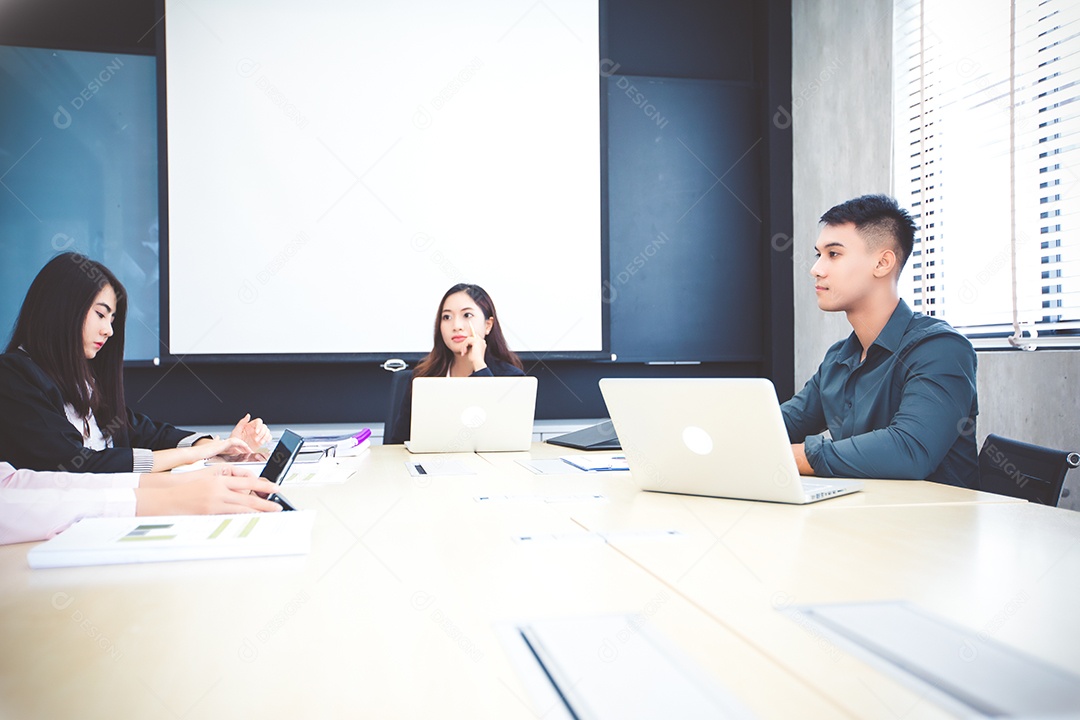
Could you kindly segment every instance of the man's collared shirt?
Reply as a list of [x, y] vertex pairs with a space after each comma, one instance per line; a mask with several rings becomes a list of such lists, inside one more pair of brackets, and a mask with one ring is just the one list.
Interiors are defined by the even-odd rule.
[[[976, 356], [971, 343], [942, 320], [914, 314], [902, 299], [861, 363], [862, 347], [855, 333], [830, 347], [817, 372], [793, 398], [781, 406], [791, 443], [804, 443], [806, 457], [817, 475], [829, 477], [916, 479], [974, 488], [979, 487], [975, 425], [977, 411]], [[828, 429], [831, 440], [819, 434]]]

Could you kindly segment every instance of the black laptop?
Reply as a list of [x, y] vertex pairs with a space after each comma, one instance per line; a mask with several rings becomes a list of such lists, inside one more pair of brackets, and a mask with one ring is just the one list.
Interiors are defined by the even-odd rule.
[[547, 443], [583, 450], [622, 450], [612, 422], [608, 420], [596, 425], [546, 440]]

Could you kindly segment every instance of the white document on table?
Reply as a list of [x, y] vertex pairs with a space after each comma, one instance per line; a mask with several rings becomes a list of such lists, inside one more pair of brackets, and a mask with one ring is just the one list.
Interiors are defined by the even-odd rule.
[[410, 475], [414, 477], [443, 476], [460, 476], [473, 475], [477, 473], [463, 462], [459, 460], [435, 458], [419, 461], [406, 461], [405, 465]]
[[158, 516], [115, 518], [85, 518], [52, 539], [30, 549], [27, 559], [31, 568], [39, 568], [205, 559], [308, 554], [310, 546], [315, 511], [282, 511], [282, 512], [195, 516]]

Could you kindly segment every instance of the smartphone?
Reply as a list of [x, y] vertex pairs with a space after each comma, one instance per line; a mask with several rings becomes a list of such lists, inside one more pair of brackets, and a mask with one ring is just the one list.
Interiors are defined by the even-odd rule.
[[[303, 438], [290, 430], [285, 430], [277, 445], [271, 453], [264, 467], [258, 475], [277, 485], [282, 483], [298, 454], [303, 443]], [[286, 511], [296, 509], [279, 493], [273, 493], [266, 498], [271, 501], [278, 503]]]

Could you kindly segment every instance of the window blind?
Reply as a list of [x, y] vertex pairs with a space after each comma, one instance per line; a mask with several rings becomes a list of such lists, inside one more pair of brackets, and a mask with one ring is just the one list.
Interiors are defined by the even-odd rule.
[[970, 337], [977, 347], [1012, 346], [1028, 350], [1050, 346], [1080, 346], [1080, 101], [1080, 5], [1064, 0], [1025, 2], [986, 0], [975, 9], [963, 0], [896, 0], [894, 7], [894, 192], [922, 227], [903, 277], [901, 292], [916, 311], [943, 318]]

